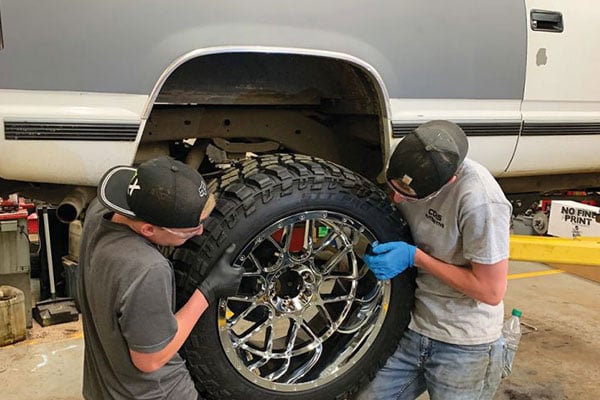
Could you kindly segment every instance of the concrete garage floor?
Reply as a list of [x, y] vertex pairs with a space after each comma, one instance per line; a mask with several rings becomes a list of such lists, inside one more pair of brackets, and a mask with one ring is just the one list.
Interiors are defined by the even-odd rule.
[[27, 331], [28, 340], [0, 348], [0, 399], [7, 400], [77, 400], [82, 399], [81, 392], [83, 356], [83, 338], [81, 322], [71, 322], [42, 328], [34, 320], [32, 328]]
[[[600, 283], [551, 268], [543, 264], [511, 261], [509, 286], [505, 301], [506, 314], [515, 306], [523, 311], [523, 335], [512, 375], [503, 381], [494, 400], [558, 400], [563, 399], [586, 400], [597, 399], [600, 395], [600, 306]], [[81, 389], [83, 340], [80, 321], [43, 328], [36, 326], [28, 332], [28, 341], [0, 348], [0, 398], [4, 400], [82, 400]], [[600, 276], [600, 267], [587, 267], [588, 277]], [[418, 400], [428, 399], [425, 394]]]
[[[581, 399], [598, 399], [600, 395], [600, 284], [596, 282], [567, 273], [510, 279], [505, 300], [505, 312], [509, 313], [513, 306], [523, 311], [522, 321], [527, 325], [522, 326], [524, 334], [516, 357], [513, 372], [501, 385], [494, 400]], [[554, 272], [541, 264], [519, 262], [510, 262], [510, 275], [539, 271]], [[575, 267], [576, 271], [583, 269], [589, 277], [595, 276], [600, 282], [600, 267]], [[566, 269], [571, 267], [561, 266]]]

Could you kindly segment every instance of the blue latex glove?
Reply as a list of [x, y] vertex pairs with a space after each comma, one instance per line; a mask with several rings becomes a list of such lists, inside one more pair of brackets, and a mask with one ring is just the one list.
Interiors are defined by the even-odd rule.
[[379, 244], [376, 240], [372, 245], [371, 251], [364, 255], [364, 260], [370, 269], [379, 280], [384, 280], [391, 279], [404, 271], [414, 265], [414, 258], [417, 247], [402, 241], [389, 242]]

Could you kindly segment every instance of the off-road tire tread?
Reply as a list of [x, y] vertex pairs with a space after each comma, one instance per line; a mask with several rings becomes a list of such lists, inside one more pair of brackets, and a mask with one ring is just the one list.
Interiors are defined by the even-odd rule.
[[[398, 239], [411, 240], [407, 225], [398, 212], [393, 208], [383, 192], [375, 185], [361, 176], [341, 166], [310, 156], [284, 154], [276, 154], [249, 160], [229, 170], [209, 183], [209, 189], [218, 196], [217, 205], [205, 227], [203, 235], [190, 240], [172, 253], [171, 259], [175, 268], [178, 306], [182, 305], [203, 280], [212, 265], [232, 240], [230, 236], [240, 222], [240, 216], [247, 217], [255, 213], [259, 206], [302, 190], [317, 195], [329, 195], [322, 188], [341, 194], [351, 208], [353, 199], [362, 199], [355, 206], [374, 209], [386, 216], [388, 227], [393, 228], [387, 240]], [[199, 391], [208, 399], [234, 399], [233, 394], [226, 386], [208, 377], [219, 361], [213, 358], [214, 354], [194, 354], [201, 347], [202, 335], [199, 323], [182, 350]], [[394, 337], [378, 358], [379, 362], [347, 388], [345, 392], [330, 398], [342, 400], [372, 379], [376, 372], [395, 349], [403, 329], [398, 329], [388, 333]], [[413, 294], [408, 298], [404, 313], [408, 316]], [[289, 398], [301, 399], [290, 392]], [[255, 398], [250, 394], [246, 399]], [[205, 313], [210, 313], [212, 307]], [[403, 323], [409, 323], [407, 318]]]

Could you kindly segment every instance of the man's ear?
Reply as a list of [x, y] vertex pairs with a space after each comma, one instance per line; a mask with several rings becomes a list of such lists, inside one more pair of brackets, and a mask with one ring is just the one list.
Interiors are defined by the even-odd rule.
[[139, 233], [145, 237], [151, 237], [155, 235], [156, 229], [158, 229], [158, 228], [151, 224], [147, 223], [142, 223], [139, 228]]
[[450, 184], [456, 181], [457, 177], [457, 175], [453, 175], [448, 182], [448, 184]]

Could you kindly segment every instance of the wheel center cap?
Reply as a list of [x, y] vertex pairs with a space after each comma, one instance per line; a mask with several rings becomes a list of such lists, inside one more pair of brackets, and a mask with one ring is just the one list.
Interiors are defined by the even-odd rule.
[[288, 268], [284, 268], [273, 276], [269, 284], [269, 297], [272, 304], [278, 311], [288, 313], [302, 310], [311, 300], [314, 289], [315, 277], [312, 271], [308, 268], [302, 265], [294, 265]]

